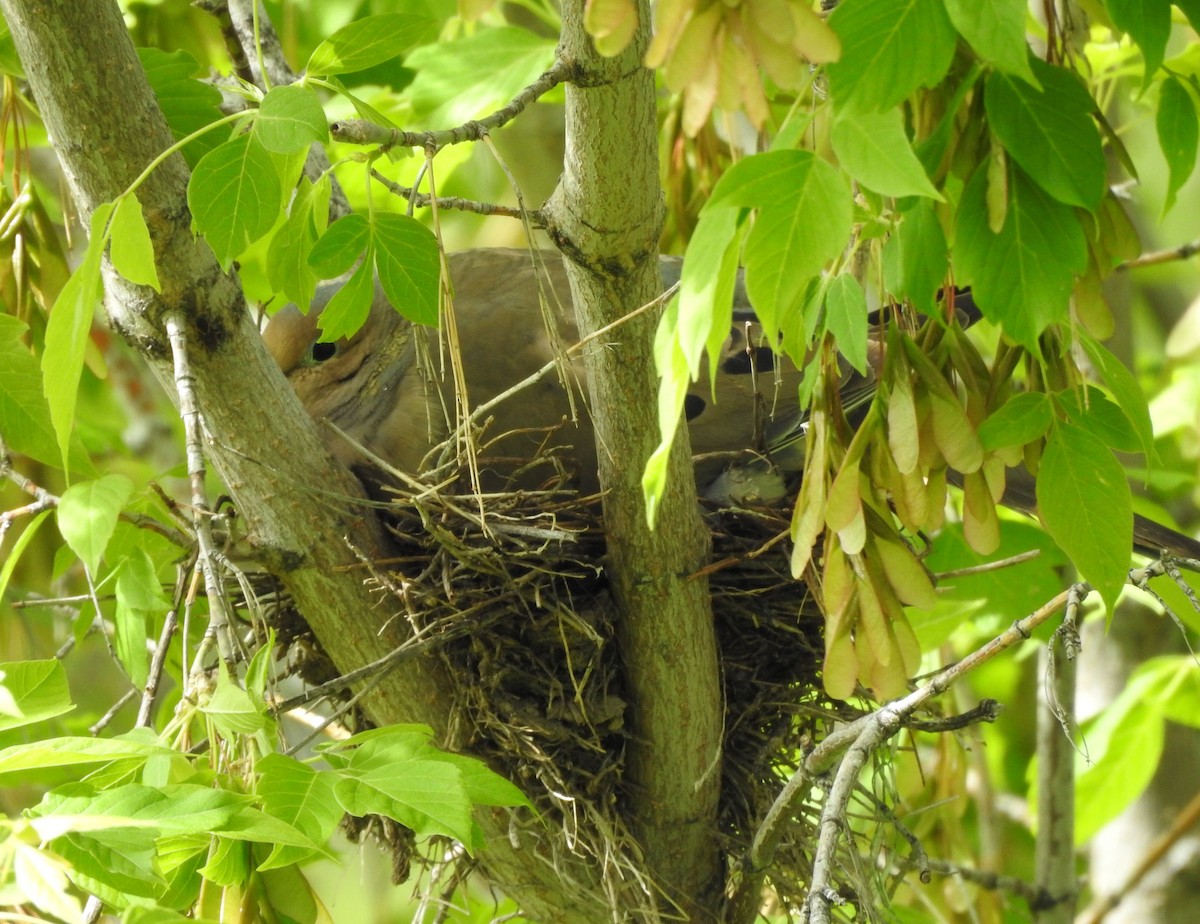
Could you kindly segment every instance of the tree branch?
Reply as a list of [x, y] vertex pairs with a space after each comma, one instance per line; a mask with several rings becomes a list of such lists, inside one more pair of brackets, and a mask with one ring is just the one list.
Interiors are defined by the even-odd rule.
[[[642, 469], [658, 443], [657, 376], [652, 354], [656, 317], [642, 315], [589, 344], [585, 357], [596, 434], [611, 589], [622, 613], [618, 633], [629, 692], [631, 736], [627, 752], [628, 817], [656, 883], [687, 919], [710, 919], [723, 905], [721, 860], [716, 825], [721, 772], [722, 710], [718, 656], [707, 578], [690, 578], [708, 562], [709, 536], [701, 521], [685, 432], [676, 438], [658, 531], [648, 529], [641, 487]], [[552, 237], [564, 254], [581, 336], [586, 337], [656, 297], [661, 288], [658, 256], [663, 210], [658, 171], [654, 76], [640, 65], [649, 39], [650, 3], [637, 2], [638, 32], [623, 52], [611, 58], [599, 56], [585, 30], [583, 0], [564, 3], [560, 58], [572, 71], [566, 90], [566, 161], [560, 184], [542, 210]]]
[[352, 119], [331, 123], [329, 128], [332, 139], [342, 142], [363, 145], [379, 145], [385, 150], [395, 147], [435, 149], [451, 144], [480, 141], [489, 133], [503, 126], [515, 118], [531, 103], [573, 75], [571, 69], [560, 58], [530, 85], [526, 87], [505, 106], [482, 119], [470, 121], [450, 129], [413, 132], [390, 128], [362, 119]]

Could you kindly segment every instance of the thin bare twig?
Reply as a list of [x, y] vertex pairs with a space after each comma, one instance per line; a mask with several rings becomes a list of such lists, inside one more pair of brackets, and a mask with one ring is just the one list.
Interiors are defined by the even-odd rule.
[[[164, 318], [173, 356], [176, 388], [179, 396], [179, 408], [185, 431], [185, 445], [193, 511], [192, 523], [198, 542], [198, 564], [203, 575], [210, 608], [209, 634], [215, 639], [219, 654], [230, 670], [231, 679], [236, 677], [234, 651], [231, 636], [230, 620], [211, 530], [211, 509], [206, 499], [205, 480], [205, 466], [201, 433], [201, 418], [193, 387], [193, 377], [190, 369], [185, 319], [179, 311], [170, 311]], [[192, 669], [197, 670], [202, 667], [197, 662]]]
[[437, 149], [447, 145], [481, 140], [486, 134], [503, 126], [520, 114], [527, 106], [562, 82], [570, 79], [571, 69], [561, 58], [532, 83], [523, 89], [505, 106], [480, 120], [472, 120], [450, 129], [414, 132], [385, 127], [362, 119], [344, 120], [330, 124], [330, 133], [333, 140], [360, 145], [380, 145], [384, 150], [394, 147]]
[[[523, 218], [525, 214], [521, 208], [477, 201], [458, 197], [440, 197], [435, 200], [432, 196], [418, 191], [414, 188], [397, 183], [389, 179], [373, 167], [369, 170], [371, 177], [384, 186], [393, 194], [408, 201], [412, 206], [419, 208], [430, 207], [435, 204], [440, 209], [468, 212], [485, 216], [495, 216], [517, 218]], [[545, 228], [545, 223], [538, 210], [528, 213], [529, 223], [536, 228]]]
[[1020, 879], [991, 872], [962, 866], [942, 860], [930, 859], [927, 864], [930, 872], [947, 876], [957, 876], [986, 890], [1004, 892], [1019, 896], [1032, 905], [1041, 900], [1041, 895], [1033, 885]]
[[1032, 549], [1027, 551], [996, 561], [940, 572], [936, 576], [936, 582], [940, 585], [942, 581], [955, 578], [990, 572], [1013, 566], [1038, 557], [1041, 553], [1041, 549]]
[[1142, 254], [1119, 265], [1117, 270], [1127, 270], [1169, 262], [1189, 259], [1200, 252], [1200, 238], [1173, 248]]

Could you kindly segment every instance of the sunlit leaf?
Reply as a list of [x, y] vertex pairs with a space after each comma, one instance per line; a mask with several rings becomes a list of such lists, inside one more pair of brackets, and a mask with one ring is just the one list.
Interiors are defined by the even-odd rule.
[[88, 246], [81, 263], [61, 290], [52, 308], [46, 330], [44, 351], [41, 364], [44, 393], [49, 403], [51, 421], [56, 435], [64, 469], [68, 468], [70, 444], [80, 378], [93, 316], [101, 296], [100, 264], [106, 239], [104, 233], [114, 205], [106, 203], [96, 207], [91, 219]]
[[1053, 422], [1053, 411], [1048, 397], [1042, 392], [1028, 392], [1015, 395], [988, 417], [979, 427], [978, 435], [985, 450], [991, 451], [1011, 446], [1022, 446], [1045, 435]]
[[954, 53], [955, 33], [941, 0], [859, 0], [838, 4], [828, 22], [842, 42], [841, 58], [828, 66], [831, 95], [839, 109], [852, 107], [867, 111], [880, 111], [894, 107], [920, 87], [931, 87], [938, 83], [948, 70]]
[[371, 239], [371, 230], [367, 217], [359, 214], [350, 214], [341, 218], [328, 227], [310, 251], [307, 264], [323, 279], [331, 279], [348, 271], [362, 255]]
[[1163, 215], [1174, 205], [1178, 191], [1194, 170], [1198, 145], [1200, 141], [1200, 124], [1193, 99], [1180, 81], [1173, 77], [1168, 77], [1161, 84], [1159, 106], [1156, 115], [1156, 127], [1160, 146], [1168, 166], [1169, 180], [1163, 208]]
[[437, 240], [429, 229], [411, 217], [397, 214], [381, 213], [374, 216], [372, 230], [375, 253], [375, 267], [381, 284], [390, 302], [403, 315], [414, 322], [434, 326], [438, 324], [438, 290], [440, 274], [440, 256]]
[[1006, 72], [1019, 77], [1034, 85], [1037, 81], [1030, 66], [1029, 49], [1026, 41], [1025, 24], [1027, 13], [1027, 1], [1022, 0], [945, 0], [946, 10], [954, 26], [980, 57]]
[[67, 683], [67, 678], [61, 661], [52, 659], [0, 663], [0, 691], [3, 695], [3, 703], [0, 709], [0, 731], [6, 731], [58, 716], [74, 709]]
[[1114, 23], [1118, 29], [1129, 34], [1141, 49], [1144, 61], [1143, 87], [1147, 86], [1162, 63], [1171, 29], [1171, 0], [1106, 0], [1105, 6]]
[[1125, 414], [1141, 442], [1141, 448], [1149, 460], [1154, 457], [1154, 432], [1146, 396], [1134, 376], [1121, 360], [1093, 338], [1080, 331], [1079, 338], [1089, 357], [1107, 385], [1117, 403]]
[[554, 58], [555, 43], [524, 28], [506, 27], [480, 30], [452, 41], [423, 46], [408, 56], [405, 63], [417, 73], [412, 83], [405, 91], [405, 98], [410, 101], [416, 114], [434, 128], [444, 128], [477, 117], [506, 104], [550, 66]]
[[1096, 211], [1105, 190], [1107, 170], [1098, 129], [1089, 114], [1097, 107], [1087, 90], [1075, 75], [1062, 68], [1032, 59], [1041, 90], [1020, 79], [998, 71], [991, 74], [986, 81], [985, 100], [990, 126], [1012, 157], [1039, 186], [1060, 202]]
[[[196, 134], [221, 118], [221, 93], [213, 83], [205, 80], [208, 71], [187, 51], [179, 50], [168, 52], [152, 47], [138, 48], [138, 56], [175, 140]], [[183, 153], [192, 169], [208, 153], [220, 145], [225, 137], [220, 129], [201, 134], [183, 148]]]
[[1018, 169], [1011, 168], [1010, 206], [1005, 222], [998, 235], [989, 230], [985, 199], [986, 171], [978, 168], [966, 187], [959, 207], [955, 263], [961, 282], [971, 286], [975, 301], [985, 316], [1001, 324], [1010, 336], [1035, 353], [1039, 350], [1037, 338], [1048, 326], [1068, 319], [1068, 301], [1075, 275], [1083, 272], [1087, 265], [1087, 246], [1075, 211], [1047, 196]]
[[941, 200], [941, 196], [931, 182], [913, 151], [903, 127], [903, 117], [899, 108], [890, 108], [877, 113], [852, 109], [839, 111], [832, 128], [831, 141], [843, 169], [866, 187], [884, 195], [896, 197], [919, 195]]
[[1098, 592], [1111, 612], [1125, 580], [1130, 561], [1133, 523], [1131, 494], [1124, 470], [1101, 440], [1086, 430], [1071, 424], [1060, 423], [1049, 438], [1041, 462], [1037, 482], [1038, 509], [1049, 533], [1067, 554], [1083, 576]]
[[437, 35], [438, 23], [427, 17], [398, 12], [363, 17], [344, 26], [319, 44], [313, 51], [305, 67], [308, 75], [334, 75], [364, 70], [387, 61], [406, 52], [415, 45], [430, 41]]
[[60, 531], [70, 547], [94, 573], [105, 548], [114, 531], [118, 517], [133, 491], [133, 485], [129, 478], [120, 474], [110, 474], [94, 481], [82, 482], [71, 487], [62, 495], [57, 510], [57, 520]]
[[850, 364], [864, 376], [867, 372], [868, 314], [866, 296], [858, 282], [849, 273], [842, 273], [832, 280], [826, 291], [826, 325], [830, 333], [834, 336], [838, 349]]
[[307, 150], [314, 143], [323, 143], [328, 141], [328, 127], [323, 107], [314, 90], [298, 84], [273, 87], [261, 101], [253, 129], [254, 135], [265, 149], [272, 152], [286, 154]]
[[747, 239], [744, 253], [747, 291], [767, 329], [782, 329], [781, 319], [797, 306], [810, 280], [843, 249], [851, 227], [851, 201], [848, 181], [837, 170], [808, 151], [780, 150], [744, 158], [723, 175], [714, 188], [708, 207], [734, 205], [759, 209], [758, 217]]
[[936, 293], [941, 289], [948, 267], [948, 246], [935, 201], [922, 198], [904, 214], [898, 232], [890, 238], [884, 249], [884, 264], [885, 282], [890, 293], [897, 298], [909, 298], [917, 310], [930, 314], [934, 309]]
[[160, 292], [160, 286], [154, 259], [154, 250], [140, 203], [135, 195], [130, 194], [118, 198], [112, 219], [110, 257], [114, 268], [127, 279], [137, 284], [149, 286]]
[[250, 245], [265, 235], [274, 225], [283, 204], [280, 181], [270, 155], [251, 135], [243, 134], [227, 142], [204, 157], [197, 166], [188, 185], [188, 204], [192, 212], [196, 229], [205, 236], [224, 269]]

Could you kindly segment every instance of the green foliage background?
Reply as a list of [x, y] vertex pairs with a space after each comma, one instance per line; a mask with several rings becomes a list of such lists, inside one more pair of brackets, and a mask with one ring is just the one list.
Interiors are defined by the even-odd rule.
[[[1200, 395], [1200, 312], [1182, 310], [1197, 293], [1195, 262], [1183, 259], [1128, 269], [1138, 255], [1196, 240], [1200, 4], [1112, 0], [1085, 4], [1093, 25], [1068, 35], [1046, 63], [1046, 28], [1026, 19], [1024, 0], [978, 7], [963, 0], [846, 0], [828, 20], [841, 54], [820, 71], [768, 72], [765, 115], [725, 103], [698, 121], [694, 101], [702, 81], [671, 81], [688, 64], [665, 51], [660, 143], [668, 216], [663, 249], [687, 253], [681, 291], [660, 344], [664, 446], [669, 445], [684, 389], [729, 326], [712, 302], [741, 263], [757, 312], [796, 361], [813, 369], [804, 399], [835, 415], [816, 374], [840, 353], [862, 365], [869, 303], [903, 300], [928, 313], [945, 283], [970, 284], [986, 319], [969, 352], [937, 327], [909, 362], [928, 383], [1023, 350], [1010, 368], [1030, 391], [1009, 399], [1006, 383], [965, 396], [931, 387], [924, 400], [954, 417], [919, 461], [925, 475], [957, 459], [968, 484], [964, 522], [905, 521], [907, 528], [943, 526], [927, 566], [936, 573], [1039, 546], [1044, 555], [1000, 574], [959, 579], [923, 610], [878, 575], [858, 587], [878, 594], [890, 622], [870, 623], [865, 607], [832, 619], [829, 626], [883, 626], [871, 654], [895, 647], [900, 624], [920, 645], [922, 671], [972, 649], [1055, 594], [1071, 562], [1114, 609], [1125, 581], [1132, 510], [1194, 526]], [[0, 766], [8, 811], [2, 885], [45, 913], [75, 920], [79, 888], [107, 899], [136, 921], [135, 898], [177, 910], [204, 903], [200, 881], [232, 888], [271, 868], [304, 895], [302, 863], [328, 853], [334, 789], [343, 808], [388, 813], [423, 836], [444, 834], [477, 849], [470, 806], [519, 804], [519, 793], [461, 758], [433, 752], [420, 729], [365, 743], [347, 759], [328, 749], [322, 776], [273, 750], [276, 730], [263, 705], [267, 667], [244, 690], [219, 677], [209, 700], [176, 716], [177, 691], [162, 701], [153, 734], [106, 737], [132, 724], [133, 704], [121, 707], [100, 739], [87, 730], [129, 687], [141, 687], [178, 572], [170, 535], [141, 530], [121, 513], [171, 520], [151, 481], [181, 488], [180, 431], [166, 402], [148, 393], [130, 353], [93, 325], [103, 252], [127, 279], [157, 285], [150, 238], [133, 194], [96, 213], [87, 240], [62, 236], [71, 214], [45, 152], [50, 146], [22, 89], [21, 69], [6, 35], [0, 46], [6, 111], [0, 229], [0, 431], [20, 473], [62, 498], [55, 511], [19, 521], [4, 538]], [[124, 5], [143, 63], [194, 174], [188, 197], [195, 224], [226, 268], [236, 262], [250, 300], [307, 303], [317, 282], [363, 264], [325, 330], [331, 340], [362, 322], [372, 272], [416, 322], [436, 320], [437, 234], [448, 248], [525, 242], [521, 224], [443, 210], [438, 228], [369, 181], [372, 166], [404, 186], [418, 181], [423, 158], [329, 141], [328, 122], [359, 117], [402, 128], [448, 128], [500, 108], [553, 63], [558, 10], [536, 0], [504, 8], [437, 2], [267, 3], [303, 84], [242, 93], [250, 108], [222, 117], [219, 92], [200, 78], [230, 69], [216, 21], [180, 1]], [[894, 754], [891, 796], [947, 854], [970, 859], [980, 819], [962, 792], [970, 763], [1006, 792], [1028, 794], [1032, 671], [1022, 652], [977, 671], [973, 691], [1016, 705], [971, 754], [948, 736], [915, 736], [914, 752]], [[1136, 799], [1156, 766], [1166, 723], [1200, 725], [1200, 683], [1193, 659], [1170, 655], [1143, 663], [1116, 704], [1083, 728], [1090, 762], [1079, 763], [1079, 843]], [[831, 427], [804, 489], [821, 519], [796, 517], [797, 575], [818, 541], [825, 560], [892, 540], [869, 516], [884, 495], [858, 494], [859, 478], [916, 453], [889, 412], [871, 446]], [[530, 204], [544, 200], [562, 167], [561, 90], [554, 90], [485, 146], [447, 146], [434, 161], [440, 195], [511, 201], [507, 168]], [[1036, 463], [1044, 532], [992, 508], [983, 474], [988, 458]], [[298, 179], [311, 143], [325, 143], [356, 215], [327, 224], [328, 185]], [[245, 775], [182, 756], [202, 737], [239, 742], [257, 760]], [[861, 651], [847, 658], [830, 630], [827, 675], [895, 691]], [[1031, 831], [1007, 820], [1000, 835], [1014, 875], [1032, 872]], [[11, 610], [12, 601], [84, 593], [91, 582], [110, 636], [93, 632], [95, 612], [87, 602]], [[39, 820], [74, 813], [123, 817], [122, 826], [53, 834]], [[649, 461], [645, 494], [653, 516], [666, 452]], [[270, 788], [309, 787], [310, 796], [275, 812]], [[1162, 592], [1194, 633], [1200, 620], [1175, 589]], [[404, 783], [425, 782], [427, 801], [388, 788], [410, 763]], [[187, 827], [167, 823], [187, 798], [203, 801]], [[6, 511], [28, 500], [8, 484], [0, 492]], [[293, 920], [318, 920], [316, 904], [286, 909]], [[727, 5], [721, 16], [753, 15], [751, 5]], [[884, 379], [893, 399], [907, 368]], [[1099, 385], [1081, 399], [1084, 366]], [[952, 915], [948, 898], [928, 918]]]

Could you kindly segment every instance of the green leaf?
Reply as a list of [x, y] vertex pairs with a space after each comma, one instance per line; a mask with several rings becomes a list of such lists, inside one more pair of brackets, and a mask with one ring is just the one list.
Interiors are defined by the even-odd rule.
[[262, 816], [248, 807], [253, 797], [197, 784], [179, 784], [156, 787], [139, 784], [128, 784], [102, 790], [85, 783], [73, 783], [61, 787], [47, 794], [30, 812], [31, 817], [53, 820], [55, 816], [86, 816], [92, 819], [88, 829], [143, 827], [165, 834], [204, 834], [219, 833], [244, 840], [255, 838], [244, 836]]
[[1130, 682], [1118, 697], [1085, 733], [1091, 759], [1090, 765], [1082, 755], [1076, 757], [1076, 812], [1075, 844], [1082, 845], [1092, 838], [1104, 825], [1118, 816], [1142, 794], [1158, 767], [1163, 747], [1165, 727], [1162, 698], [1155, 696], [1145, 674], [1135, 682]]
[[376, 293], [371, 257], [372, 251], [368, 248], [368, 257], [342, 285], [326, 304], [319, 317], [320, 338], [321, 342], [334, 342], [342, 338], [351, 336], [364, 326], [369, 315]]
[[339, 276], [349, 270], [365, 251], [371, 239], [371, 227], [365, 215], [349, 214], [334, 222], [320, 237], [309, 253], [308, 263], [321, 279], [329, 279]]
[[1144, 449], [1138, 434], [1121, 408], [1110, 400], [1100, 389], [1093, 386], [1069, 389], [1057, 393], [1055, 399], [1066, 412], [1069, 420], [1087, 430], [1100, 439], [1115, 452], [1138, 453]]
[[[692, 381], [698, 377], [700, 358], [706, 347], [714, 365], [722, 343], [727, 337], [732, 318], [732, 305], [737, 276], [737, 258], [743, 225], [741, 209], [719, 206], [702, 208], [694, 233], [688, 243], [679, 281], [680, 285], [671, 333], [685, 356], [688, 376]], [[763, 324], [765, 330], [773, 331], [769, 316]], [[670, 363], [664, 363], [662, 375], [671, 372]]]
[[54, 839], [53, 850], [73, 865], [72, 878], [80, 887], [99, 892], [103, 888], [119, 894], [151, 899], [157, 897], [165, 886], [165, 881], [154, 868], [154, 840], [143, 831], [135, 844], [112, 845], [103, 838], [80, 833], [70, 833]]
[[793, 317], [810, 280], [844, 249], [851, 228], [852, 214], [850, 187], [843, 174], [808, 151], [782, 150], [753, 155], [738, 162], [720, 178], [706, 207], [735, 206], [757, 208], [759, 213], [745, 245], [746, 290], [766, 329], [787, 332], [786, 318]]
[[206, 864], [199, 870], [203, 878], [222, 888], [231, 889], [249, 880], [252, 867], [249, 846], [231, 839], [215, 837]]
[[[934, 610], [918, 613], [908, 610], [923, 650], [934, 650], [956, 631], [989, 633], [1028, 615], [1062, 590], [1062, 570], [1068, 564], [1064, 555], [1041, 528], [1025, 520], [1001, 519], [1000, 523], [1000, 546], [989, 556], [980, 555], [967, 544], [961, 524], [948, 524], [938, 535], [926, 564], [933, 573], [974, 569], [939, 583], [939, 605]], [[1007, 560], [1031, 550], [1038, 550], [1038, 557], [1000, 570], [981, 570], [975, 567], [990, 562]], [[975, 623], [964, 619], [964, 610], [971, 601], [984, 601], [984, 612], [996, 620], [991, 626], [985, 620]]]
[[[209, 127], [223, 117], [220, 107], [222, 100], [221, 92], [213, 85], [202, 79], [208, 76], [205, 68], [189, 53], [181, 50], [166, 52], [156, 48], [138, 48], [138, 55], [174, 138], [178, 141]], [[206, 132], [188, 143], [182, 151], [191, 169], [208, 153], [223, 143], [222, 131]]]
[[1028, 392], [1015, 395], [988, 417], [979, 427], [978, 435], [985, 450], [991, 451], [1013, 446], [1023, 446], [1046, 435], [1053, 421], [1053, 411], [1049, 398], [1042, 392]]
[[1076, 275], [1085, 271], [1087, 264], [1087, 243], [1074, 210], [1050, 198], [1017, 168], [1010, 168], [1009, 203], [1004, 223], [998, 235], [989, 230], [986, 200], [987, 172], [981, 165], [969, 180], [958, 209], [955, 261], [960, 281], [972, 287], [974, 298], [984, 315], [1001, 324], [1008, 334], [1036, 355], [1039, 351], [1038, 336], [1050, 325], [1068, 320], [1068, 302]]
[[404, 316], [413, 322], [436, 327], [438, 323], [438, 299], [441, 259], [437, 240], [431, 231], [415, 219], [405, 215], [377, 213], [373, 217], [372, 228], [375, 251], [375, 269], [388, 300]]
[[1164, 714], [1167, 719], [1192, 728], [1200, 727], [1200, 673], [1192, 657], [1184, 655], [1168, 655], [1155, 658], [1138, 668], [1154, 674], [1152, 682], [1159, 685], [1155, 688], [1168, 692], [1164, 699]]
[[41, 366], [44, 392], [49, 403], [50, 419], [56, 434], [64, 470], [69, 469], [69, 451], [79, 383], [94, 311], [101, 297], [100, 263], [107, 239], [105, 233], [113, 205], [105, 202], [96, 208], [91, 219], [88, 246], [81, 263], [61, 290], [52, 308], [47, 326]]
[[460, 124], [504, 105], [545, 71], [554, 61], [555, 43], [522, 27], [480, 28], [469, 36], [417, 48], [404, 62], [417, 73], [404, 95], [412, 105], [415, 115], [436, 128]]
[[859, 283], [848, 273], [841, 273], [832, 280], [826, 292], [825, 302], [827, 330], [834, 336], [838, 349], [850, 364], [864, 376], [867, 372], [868, 308], [865, 295]]
[[920, 87], [931, 87], [937, 84], [948, 70], [955, 51], [956, 35], [941, 0], [853, 0], [839, 4], [830, 17], [829, 24], [841, 39], [842, 58], [828, 66], [831, 97], [839, 110], [853, 107], [865, 111], [880, 111], [894, 107]]
[[1162, 82], [1159, 104], [1156, 116], [1156, 127], [1160, 146], [1169, 169], [1169, 182], [1163, 209], [1164, 216], [1174, 205], [1178, 191], [1193, 172], [1200, 138], [1200, 125], [1192, 97], [1179, 80], [1169, 76]]
[[1174, 0], [1174, 5], [1178, 7], [1184, 14], [1187, 18], [1189, 23], [1194, 31], [1200, 32], [1200, 0]]
[[35, 358], [20, 340], [27, 328], [23, 322], [10, 315], [0, 313], [0, 430], [10, 451], [26, 455], [46, 465], [61, 466], [62, 459], [50, 418], [50, 409], [42, 389], [42, 381]]
[[201, 710], [213, 723], [221, 733], [230, 738], [240, 735], [253, 735], [273, 728], [274, 723], [266, 713], [265, 704], [232, 681], [223, 668], [218, 675], [216, 689], [208, 700], [201, 703]]
[[316, 93], [312, 88], [298, 84], [273, 87], [261, 100], [253, 129], [254, 135], [266, 150], [277, 153], [288, 154], [307, 150], [313, 143], [326, 143], [328, 139], [328, 128], [324, 110]]
[[110, 258], [114, 268], [131, 282], [152, 287], [156, 291], [161, 291], [156, 269], [152, 242], [143, 215], [140, 203], [133, 193], [118, 198], [111, 226]]
[[483, 806], [500, 806], [504, 807], [527, 806], [531, 804], [526, 796], [514, 785], [491, 769], [481, 760], [464, 755], [450, 753], [436, 752], [430, 745], [425, 753], [436, 756], [459, 770], [467, 795], [473, 804]]
[[1105, 5], [1114, 25], [1120, 30], [1129, 34], [1141, 49], [1144, 59], [1143, 89], [1147, 86], [1162, 63], [1171, 28], [1171, 0], [1105, 0]]
[[655, 340], [655, 364], [660, 377], [657, 412], [661, 437], [661, 442], [648, 459], [642, 478], [642, 487], [648, 525], [652, 530], [655, 526], [659, 501], [666, 487], [669, 460], [691, 376], [687, 358], [678, 337], [672, 335], [677, 324], [679, 297], [669, 302], [660, 321]]
[[305, 67], [307, 75], [333, 75], [365, 70], [403, 54], [415, 45], [425, 43], [436, 37], [439, 23], [427, 17], [396, 13], [368, 16], [350, 23], [337, 31], [314, 49]]
[[338, 801], [347, 812], [355, 815], [382, 814], [411, 828], [418, 837], [439, 834], [456, 838], [470, 848], [473, 838], [470, 801], [467, 796], [460, 771], [444, 761], [407, 758], [357, 760], [355, 755], [334, 788]]
[[[342, 811], [333, 794], [337, 775], [331, 772], [320, 772], [299, 761], [281, 754], [270, 754], [256, 762], [255, 769], [259, 776], [255, 789], [266, 813], [295, 827], [317, 844], [325, 844], [333, 834], [342, 816]], [[260, 865], [259, 870], [272, 869], [309, 859], [309, 852], [278, 844], [265, 862]]]
[[118, 517], [133, 491], [133, 485], [129, 478], [120, 474], [110, 474], [99, 479], [74, 485], [62, 494], [57, 510], [57, 520], [60, 532], [72, 550], [94, 574], [106, 546], [114, 531]]
[[1025, 24], [1027, 13], [1027, 0], [945, 0], [946, 10], [954, 26], [980, 57], [1003, 71], [1023, 79], [1036, 86], [1037, 82], [1029, 63], [1029, 52], [1025, 36]]
[[64, 669], [60, 661], [52, 659], [0, 663], [0, 731], [5, 731], [61, 715], [73, 709]]
[[1034, 71], [1042, 87], [1041, 91], [1022, 80], [997, 71], [988, 76], [985, 86], [985, 102], [989, 124], [1013, 158], [1035, 182], [1058, 201], [1095, 211], [1106, 189], [1106, 166], [1099, 132], [1091, 116], [1097, 105], [1078, 78], [1067, 70], [1033, 59]]
[[120, 565], [116, 583], [116, 606], [114, 615], [117, 654], [135, 686], [144, 686], [148, 675], [147, 620], [156, 613], [165, 613], [170, 603], [165, 599], [153, 565], [145, 551], [138, 549]]
[[24, 70], [18, 55], [10, 32], [4, 24], [0, 22], [0, 73], [10, 75], [21, 81], [26, 81]]
[[331, 189], [330, 177], [325, 173], [315, 185], [305, 177], [301, 178], [291, 205], [289, 216], [274, 236], [268, 251], [267, 268], [268, 281], [275, 290], [282, 293], [305, 314], [308, 310], [316, 290], [317, 277], [308, 261], [316, 242], [326, 230]]
[[11, 865], [16, 894], [10, 900], [6, 895], [6, 903], [31, 903], [51, 915], [71, 924], [84, 921], [80, 900], [72, 891], [66, 873], [66, 863], [47, 851], [32, 846], [14, 838], [10, 848], [12, 852]]
[[904, 129], [902, 112], [896, 107], [877, 112], [866, 112], [852, 109], [839, 111], [832, 128], [831, 143], [844, 170], [865, 186], [883, 195], [897, 197], [916, 195], [942, 200], [913, 151]]
[[224, 271], [250, 245], [268, 233], [275, 224], [283, 204], [280, 180], [270, 155], [251, 134], [242, 134], [228, 141], [204, 157], [193, 172], [188, 188], [188, 205], [192, 212], [196, 230], [206, 237]]
[[1095, 368], [1100, 374], [1118, 404], [1132, 425], [1141, 442], [1141, 450], [1149, 461], [1155, 457], [1153, 425], [1145, 394], [1135, 377], [1121, 361], [1101, 344], [1083, 331], [1078, 331], [1077, 335]]
[[53, 511], [46, 509], [37, 514], [18, 536], [12, 547], [8, 550], [3, 563], [0, 567], [0, 599], [2, 599], [13, 574], [25, 551], [33, 541], [40, 527]]
[[883, 263], [887, 290], [898, 299], [908, 298], [917, 310], [927, 314], [933, 314], [936, 306], [936, 296], [942, 287], [948, 268], [948, 246], [935, 202], [922, 198], [910, 209], [903, 213], [903, 219], [898, 230], [885, 245]]
[[1111, 613], [1125, 581], [1130, 563], [1133, 522], [1131, 493], [1123, 469], [1102, 441], [1086, 430], [1071, 424], [1059, 423], [1048, 440], [1041, 462], [1037, 483], [1038, 509], [1048, 531], [1067, 554], [1083, 576], [1100, 595]]
[[139, 732], [108, 739], [84, 737], [67, 737], [44, 740], [25, 745], [18, 745], [0, 750], [0, 773], [13, 773], [29, 770], [42, 771], [49, 768], [95, 763], [104, 763], [124, 759], [148, 759], [152, 757], [173, 757], [176, 752], [155, 742], [152, 733]]
[[[280, 921], [312, 923], [329, 920], [329, 914], [314, 890], [303, 869], [295, 865], [267, 869], [260, 863], [257, 874], [262, 883], [265, 904]], [[331, 857], [336, 865], [341, 863], [341, 855]]]

